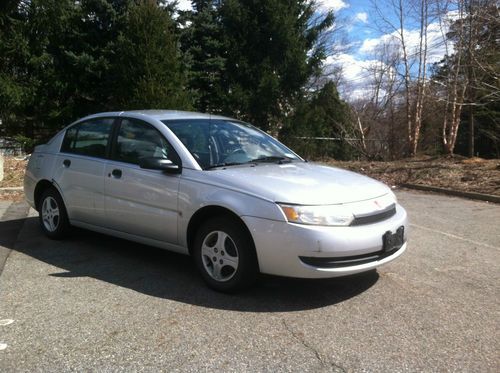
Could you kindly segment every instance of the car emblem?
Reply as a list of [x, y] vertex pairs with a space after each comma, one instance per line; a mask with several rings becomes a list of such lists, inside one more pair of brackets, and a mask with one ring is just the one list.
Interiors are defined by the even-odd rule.
[[375, 200], [374, 203], [379, 210], [383, 208], [379, 201]]

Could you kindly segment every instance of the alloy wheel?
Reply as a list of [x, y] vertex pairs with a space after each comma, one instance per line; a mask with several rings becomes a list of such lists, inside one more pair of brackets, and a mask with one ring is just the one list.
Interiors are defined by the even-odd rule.
[[223, 282], [230, 280], [235, 274], [237, 272], [239, 260], [238, 250], [232, 238], [226, 233], [222, 231], [213, 231], [206, 235], [202, 243], [201, 250], [202, 262], [207, 273], [216, 281]]
[[45, 228], [50, 232], [55, 232], [59, 226], [60, 216], [59, 207], [56, 200], [51, 196], [49, 196], [44, 199], [42, 206], [42, 220]]

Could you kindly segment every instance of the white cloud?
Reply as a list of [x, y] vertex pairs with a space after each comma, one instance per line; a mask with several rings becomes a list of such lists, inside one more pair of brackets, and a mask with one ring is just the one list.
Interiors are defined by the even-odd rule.
[[318, 3], [319, 7], [325, 10], [329, 10], [338, 11], [345, 8], [347, 8], [350, 6], [345, 1], [341, 0], [319, 0]]
[[368, 97], [372, 94], [372, 89], [371, 85], [373, 76], [373, 72], [375, 68], [382, 69], [380, 68], [387, 69], [387, 66], [380, 61], [375, 59], [368, 59], [362, 60], [351, 54], [344, 53], [334, 57], [330, 56], [325, 60], [326, 70], [329, 66], [340, 67], [342, 71], [342, 78], [340, 84], [340, 92], [343, 98], [350, 101]]
[[358, 80], [362, 79], [367, 67], [371, 66], [374, 60], [358, 60], [355, 56], [348, 54], [344, 53], [334, 57], [328, 57], [326, 61], [327, 65], [333, 64], [334, 65], [340, 65], [342, 68], [342, 75], [345, 80], [349, 81]]
[[[180, 0], [176, 1], [178, 2], [177, 8], [182, 11], [188, 10], [192, 10], [192, 7], [191, 0]], [[171, 3], [175, 1], [176, 0], [170, 0], [167, 2]]]
[[375, 54], [376, 50], [380, 45], [387, 44], [393, 42], [398, 42], [399, 38], [394, 34], [385, 34], [380, 36], [376, 38], [368, 38], [364, 40], [359, 50], [360, 53], [368, 55], [372, 55]]
[[368, 21], [368, 14], [365, 12], [360, 12], [355, 15], [355, 20], [360, 21], [363, 23], [367, 23]]
[[[447, 29], [441, 30], [439, 23], [436, 22], [429, 24], [427, 31], [427, 44], [428, 48], [427, 53], [427, 59], [430, 64], [438, 61], [446, 54], [446, 42], [450, 43], [442, 37], [447, 33]], [[377, 38], [371, 38], [365, 39], [359, 49], [359, 53], [367, 55], [375, 55], [377, 50], [380, 45], [394, 43], [400, 46], [401, 40], [399, 32], [395, 32], [382, 35]], [[407, 49], [409, 56], [415, 56], [418, 54], [420, 39], [420, 30], [416, 29], [411, 30], [405, 29], [404, 32], [404, 36]], [[452, 48], [449, 44], [448, 48]]]

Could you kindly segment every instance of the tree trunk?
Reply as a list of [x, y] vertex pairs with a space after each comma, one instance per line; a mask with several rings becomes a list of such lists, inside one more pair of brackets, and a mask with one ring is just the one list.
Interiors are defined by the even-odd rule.
[[473, 51], [473, 37], [474, 17], [473, 0], [469, 0], [469, 26], [468, 49], [468, 80], [469, 84], [468, 91], [469, 113], [469, 157], [474, 157], [474, 120], [473, 105], [474, 101], [473, 76], [473, 67], [472, 69], [473, 57], [472, 55]]
[[468, 111], [469, 117], [469, 156], [470, 158], [474, 157], [475, 148], [473, 147], [475, 146], [474, 139], [474, 118], [473, 107], [472, 103], [469, 107], [469, 113]]

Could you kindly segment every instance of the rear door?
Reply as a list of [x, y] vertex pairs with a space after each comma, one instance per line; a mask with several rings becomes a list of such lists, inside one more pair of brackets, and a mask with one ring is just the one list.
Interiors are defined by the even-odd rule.
[[94, 118], [69, 127], [66, 132], [61, 148], [56, 160], [54, 179], [61, 190], [70, 219], [100, 226], [104, 221], [104, 186], [105, 164], [109, 148], [114, 118]]
[[142, 169], [138, 166], [141, 157], [157, 157], [169, 159], [180, 166], [180, 160], [172, 147], [161, 133], [153, 126], [143, 121], [135, 119], [122, 118], [113, 144], [111, 158], [105, 167], [105, 195], [106, 225], [111, 229], [174, 244], [178, 242], [177, 231], [178, 209], [178, 194], [180, 175], [167, 174], [161, 171]]

